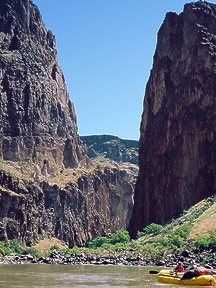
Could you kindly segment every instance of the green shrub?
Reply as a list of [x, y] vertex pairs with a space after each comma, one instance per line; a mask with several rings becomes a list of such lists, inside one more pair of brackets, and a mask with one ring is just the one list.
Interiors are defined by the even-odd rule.
[[9, 248], [10, 248], [12, 252], [19, 254], [22, 254], [23, 250], [23, 248], [21, 247], [16, 239], [12, 239], [14, 240], [10, 240], [9, 244]]
[[212, 245], [216, 243], [216, 229], [215, 231], [211, 230], [209, 231], [208, 231], [210, 235], [209, 238], [210, 236], [210, 245]]
[[170, 244], [178, 247], [179, 248], [180, 248], [184, 241], [184, 239], [179, 235], [173, 235], [170, 239]]
[[34, 258], [38, 258], [42, 256], [42, 255], [36, 248], [32, 247], [26, 249], [27, 254], [29, 254], [33, 256]]
[[0, 253], [3, 257], [4, 256], [11, 253], [11, 250], [2, 242], [0, 242]]
[[0, 242], [0, 252], [2, 255], [4, 253], [1, 253], [1, 251], [4, 251], [4, 245], [5, 247], [4, 243]]
[[190, 226], [186, 224], [183, 224], [181, 225], [172, 231], [171, 230], [171, 235], [179, 235], [181, 238], [186, 239], [188, 236], [191, 230], [191, 226]]
[[120, 250], [118, 251], [122, 250], [126, 250], [125, 251], [130, 249], [128, 245], [128, 243], [117, 243], [114, 245], [113, 246], [115, 250]]
[[98, 238], [93, 238], [88, 240], [86, 244], [87, 247], [90, 248], [95, 248], [100, 247], [104, 244], [109, 244], [110, 242], [110, 238], [106, 237], [96, 237]]
[[209, 235], [197, 235], [195, 239], [195, 246], [200, 248], [201, 247], [207, 248], [208, 247], [210, 242], [210, 238]]
[[75, 254], [75, 255], [80, 253], [80, 248], [79, 247], [75, 245], [76, 246], [74, 246], [67, 251], [68, 252], [71, 254]]
[[137, 238], [138, 240], [138, 238], [148, 235], [157, 235], [162, 231], [163, 227], [163, 226], [158, 224], [152, 223], [150, 224], [144, 228], [142, 232], [138, 231], [136, 239]]
[[146, 235], [146, 233], [145, 232], [141, 232], [139, 230], [136, 237], [137, 239]]
[[102, 248], [106, 250], [113, 249], [113, 245], [109, 243], [104, 243], [101, 245], [101, 249]]
[[50, 248], [51, 251], [55, 251], [53, 250], [59, 251], [60, 250], [59, 246], [55, 244], [56, 245], [52, 245]]
[[156, 249], [155, 245], [149, 243], [144, 245], [143, 244], [144, 255], [146, 259], [150, 259], [155, 260], [159, 258], [163, 255], [164, 251], [163, 249]]
[[106, 237], [106, 236], [94, 238], [89, 239], [86, 243], [86, 246], [89, 248], [95, 248], [103, 246], [104, 248], [104, 244], [110, 244], [114, 245], [117, 243], [126, 243], [130, 241], [130, 237], [128, 231], [120, 230], [119, 230], [111, 237]]
[[197, 235], [195, 239], [195, 246], [199, 248], [207, 248], [212, 247], [210, 246], [216, 243], [216, 231], [211, 231], [213, 230], [209, 231], [209, 235], [204, 234], [200, 235]]
[[164, 246], [164, 247], [168, 246], [169, 242], [169, 239], [168, 241], [167, 237], [160, 236], [157, 236], [153, 237], [153, 238], [151, 242], [155, 242], [153, 243], [157, 246], [158, 245]]
[[136, 242], [133, 242], [131, 246], [132, 249], [134, 249], [142, 251], [144, 250], [144, 245]]
[[114, 245], [117, 243], [128, 243], [130, 240], [129, 232], [124, 230], [118, 230], [112, 237], [110, 240], [110, 243]]
[[144, 235], [151, 235], [149, 234], [156, 235], [158, 234], [162, 231], [163, 227], [163, 226], [158, 224], [152, 223], [143, 229]]

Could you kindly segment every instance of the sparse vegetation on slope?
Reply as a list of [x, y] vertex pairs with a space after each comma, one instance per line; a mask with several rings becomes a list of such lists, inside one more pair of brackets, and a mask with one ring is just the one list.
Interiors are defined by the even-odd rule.
[[[0, 253], [4, 255], [13, 252], [20, 253], [25, 251], [34, 256], [41, 255], [48, 256], [53, 254], [53, 250], [59, 251], [63, 257], [68, 257], [73, 254], [73, 259], [77, 259], [82, 256], [83, 261], [88, 261], [85, 259], [116, 259], [127, 265], [133, 263], [133, 265], [170, 265], [185, 255], [196, 257], [198, 261], [204, 265], [211, 264], [215, 269], [216, 257], [215, 249], [216, 241], [216, 222], [214, 221], [216, 214], [215, 210], [216, 200], [216, 195], [200, 202], [187, 211], [185, 211], [181, 217], [170, 222], [163, 226], [153, 223], [148, 226], [142, 231], [137, 234], [137, 239], [131, 241], [127, 231], [122, 230], [116, 231], [114, 235], [109, 235], [88, 240], [85, 247], [81, 247], [75, 246], [70, 248], [59, 246], [59, 242], [48, 241], [44, 240], [33, 247], [25, 249], [20, 247], [16, 241], [13, 244], [10, 240], [9, 246], [1, 244], [0, 249]], [[206, 231], [205, 226], [208, 218], [213, 222], [210, 230]], [[199, 233], [196, 233], [198, 225], [204, 229], [199, 229]], [[47, 243], [50, 245], [43, 245]]]

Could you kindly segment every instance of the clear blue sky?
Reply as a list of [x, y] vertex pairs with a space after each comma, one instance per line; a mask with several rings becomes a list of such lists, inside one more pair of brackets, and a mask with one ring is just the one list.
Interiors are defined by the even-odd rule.
[[139, 129], [143, 104], [144, 91], [151, 67], [156, 43], [157, 32], [162, 23], [166, 13], [170, 11], [181, 12], [186, 1], [179, 0], [66, 0], [33, 0], [40, 10], [47, 29], [51, 30], [56, 37], [59, 62], [65, 77], [68, 91], [72, 102], [74, 103], [78, 122], [79, 135], [110, 134], [126, 139], [139, 139]]

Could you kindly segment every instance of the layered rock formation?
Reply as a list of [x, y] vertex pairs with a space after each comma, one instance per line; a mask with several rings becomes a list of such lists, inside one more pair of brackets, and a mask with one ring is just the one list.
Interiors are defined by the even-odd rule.
[[47, 31], [45, 27], [38, 9], [30, 0], [3, 0], [0, 6], [0, 242], [15, 238], [27, 245], [31, 245], [41, 238], [54, 236], [70, 245], [82, 245], [89, 238], [114, 232], [119, 229], [126, 229], [130, 216], [132, 208], [133, 183], [134, 179], [124, 171], [110, 167], [101, 167], [90, 160], [87, 156], [87, 146], [81, 141], [77, 131], [76, 116], [73, 105], [69, 98], [62, 72], [57, 60], [57, 52], [55, 46], [55, 39], [51, 31]]
[[216, 135], [215, 131], [216, 123], [216, 100], [215, 96], [216, 82], [216, 5], [205, 1], [199, 1], [185, 4], [183, 13], [178, 14], [171, 12], [167, 14], [158, 34], [157, 46], [155, 52], [153, 66], [146, 88], [144, 103], [144, 110], [140, 127], [139, 174], [135, 189], [134, 208], [129, 228], [132, 236], [136, 235], [137, 231], [142, 231], [143, 227], [153, 222], [161, 224], [170, 220], [200, 200], [215, 193], [216, 165]]
[[128, 170], [136, 175], [138, 174], [138, 141], [134, 140], [122, 139], [116, 136], [110, 135], [92, 135], [88, 136], [82, 136], [80, 137], [88, 147], [88, 156], [92, 159], [94, 159], [100, 162], [104, 162], [107, 160], [112, 162], [113, 165], [116, 161], [116, 165]]

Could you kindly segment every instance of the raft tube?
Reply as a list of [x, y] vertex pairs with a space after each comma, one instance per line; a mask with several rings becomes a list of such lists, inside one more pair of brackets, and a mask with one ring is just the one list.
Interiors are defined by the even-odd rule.
[[159, 282], [175, 284], [186, 285], [206, 286], [212, 286], [216, 285], [216, 279], [211, 275], [207, 275], [197, 276], [190, 279], [187, 279], [181, 280], [181, 278], [183, 275], [183, 273], [178, 273], [177, 275], [171, 270], [161, 270], [158, 275], [158, 280]]

